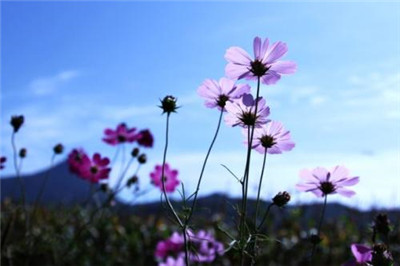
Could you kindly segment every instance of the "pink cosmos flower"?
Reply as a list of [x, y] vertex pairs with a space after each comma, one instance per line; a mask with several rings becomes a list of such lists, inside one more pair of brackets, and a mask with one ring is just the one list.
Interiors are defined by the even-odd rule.
[[357, 263], [361, 264], [370, 262], [372, 258], [372, 250], [370, 247], [360, 244], [352, 244], [351, 246], [351, 250], [353, 255], [355, 258]]
[[[187, 230], [187, 237], [189, 242], [192, 249], [189, 253], [189, 259], [193, 264], [194, 262], [201, 263], [210, 263], [214, 261], [217, 256], [223, 255], [224, 249], [223, 244], [215, 240], [214, 236], [210, 233], [203, 230], [201, 230], [196, 234], [191, 231], [192, 230]], [[185, 254], [184, 251], [184, 241], [183, 234], [178, 233], [174, 232], [171, 237], [158, 243], [156, 248], [155, 255], [158, 260], [165, 261], [158, 265], [170, 265], [173, 261], [174, 260], [180, 263], [180, 259], [184, 259]]]
[[300, 178], [306, 182], [301, 184], [297, 184], [296, 187], [299, 191], [311, 192], [318, 197], [323, 197], [329, 194], [339, 194], [346, 197], [352, 197], [355, 193], [355, 192], [344, 187], [347, 186], [353, 186], [359, 182], [359, 177], [349, 177], [349, 170], [343, 166], [335, 166], [330, 172], [324, 168], [320, 167], [316, 168], [311, 171], [304, 168], [299, 174]]
[[251, 94], [245, 94], [239, 99], [237, 99], [232, 102], [227, 102], [225, 108], [228, 113], [225, 117], [225, 123], [231, 126], [240, 126], [246, 128], [253, 125], [258, 128], [270, 121], [267, 117], [269, 116], [270, 110], [268, 106], [266, 105], [266, 101], [261, 97], [258, 98], [258, 104], [257, 115], [255, 115], [255, 106], [256, 102]]
[[84, 165], [81, 170], [81, 177], [88, 180], [93, 183], [97, 183], [101, 180], [103, 179], [107, 179], [111, 170], [111, 168], [106, 166], [108, 166], [110, 162], [109, 158], [105, 157], [103, 159], [99, 153], [95, 153], [92, 158], [92, 160], [90, 160], [88, 156], [83, 160], [86, 160], [83, 165]]
[[165, 262], [161, 262], [157, 265], [160, 266], [185, 266], [185, 264], [184, 257], [180, 257], [176, 258], [176, 259], [170, 256], [169, 258], [168, 256]]
[[[179, 179], [177, 178], [178, 174], [178, 171], [170, 168], [169, 164], [166, 163], [164, 167], [164, 176], [165, 188], [166, 192], [174, 192], [176, 188], [180, 183]], [[161, 178], [162, 174], [162, 165], [156, 165], [153, 172], [150, 175], [153, 185], [158, 186], [162, 192], [163, 190], [163, 186]]]
[[103, 159], [99, 153], [95, 153], [92, 158], [92, 159], [87, 155], [83, 149], [75, 149], [68, 155], [68, 161], [69, 167], [71, 172], [79, 176], [80, 178], [85, 179], [93, 183], [97, 183], [103, 179], [108, 179], [111, 168], [107, 167], [111, 160], [105, 157]]
[[177, 255], [182, 250], [184, 242], [183, 235], [179, 234], [178, 232], [174, 232], [171, 236], [171, 237], [163, 241], [158, 242], [156, 247], [155, 256], [158, 258], [164, 258], [168, 256], [169, 254], [173, 254]]
[[104, 130], [105, 137], [102, 140], [107, 143], [114, 146], [118, 144], [128, 142], [130, 143], [135, 141], [139, 138], [139, 134], [135, 134], [136, 128], [127, 128], [126, 124], [124, 123], [120, 123], [115, 130], [108, 128]]
[[73, 149], [68, 156], [68, 162], [69, 168], [72, 173], [76, 174], [81, 177], [82, 175], [82, 170], [86, 167], [88, 167], [84, 164], [88, 164], [90, 161], [89, 157], [83, 149]]
[[223, 77], [218, 81], [210, 79], [205, 80], [202, 85], [198, 88], [197, 92], [201, 97], [205, 98], [205, 106], [209, 108], [213, 108], [218, 107], [218, 109], [224, 108], [227, 101], [231, 102], [235, 99], [239, 99], [242, 95], [246, 93], [250, 93], [250, 89], [251, 89], [249, 85], [239, 84], [235, 84], [235, 81]]
[[[268, 154], [280, 154], [284, 151], [288, 151], [292, 150], [295, 144], [291, 139], [290, 132], [285, 130], [282, 123], [277, 121], [272, 121], [260, 128], [255, 128], [252, 145], [252, 148], [259, 152], [259, 153], [264, 154], [266, 149]], [[244, 143], [248, 146], [248, 138], [249, 138], [247, 129], [243, 129], [243, 133], [246, 137]]]
[[154, 139], [152, 134], [149, 129], [143, 129], [145, 130], [141, 130], [138, 134], [138, 138], [137, 141], [140, 146], [147, 147], [153, 147]]
[[193, 244], [196, 249], [196, 252], [191, 252], [190, 257], [192, 262], [206, 263], [210, 263], [215, 260], [217, 256], [223, 255], [224, 251], [224, 247], [222, 243], [217, 241], [212, 234], [201, 229], [197, 234], [190, 237], [190, 240]]
[[2, 156], [0, 158], [0, 170], [5, 168], [5, 163], [7, 159], [6, 157]]
[[225, 69], [226, 76], [233, 79], [240, 79], [244, 78], [249, 79], [254, 79], [261, 78], [262, 83], [269, 85], [275, 84], [281, 77], [281, 74], [291, 74], [295, 72], [297, 67], [295, 63], [291, 61], [277, 61], [285, 55], [288, 50], [287, 46], [285, 43], [278, 41], [269, 46], [269, 40], [267, 37], [263, 43], [260, 37], [255, 37], [253, 42], [254, 58], [252, 58], [246, 51], [239, 47], [231, 47], [226, 51], [225, 58], [228, 62], [228, 63]]

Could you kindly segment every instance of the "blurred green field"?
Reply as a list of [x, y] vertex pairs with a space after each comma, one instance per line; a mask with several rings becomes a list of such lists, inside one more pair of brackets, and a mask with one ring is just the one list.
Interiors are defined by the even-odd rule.
[[[1, 207], [1, 244], [1, 265], [158, 265], [153, 254], [158, 241], [168, 238], [177, 229], [163, 211], [156, 210], [155, 213], [142, 215], [113, 207], [95, 211], [95, 207], [83, 207], [79, 206], [61, 208], [41, 207], [32, 215], [32, 206], [27, 209], [30, 222], [26, 223], [24, 211], [20, 206], [9, 201], [3, 201]], [[308, 240], [309, 230], [316, 226], [313, 217], [308, 217], [307, 209], [316, 207], [292, 207], [285, 210], [278, 209], [269, 216], [266, 226], [261, 230], [269, 236], [260, 245], [260, 256], [257, 265], [302, 265], [302, 261], [312, 247]], [[354, 211], [350, 214], [327, 219], [322, 228], [322, 241], [314, 260], [315, 265], [340, 265], [353, 257], [349, 247], [351, 243], [370, 243], [372, 220], [364, 219], [360, 220], [360, 212]], [[192, 229], [205, 229], [214, 233], [217, 240], [223, 242], [226, 249], [231, 240], [227, 235], [236, 233], [234, 217], [227, 211], [196, 217]], [[395, 261], [400, 255], [399, 212], [392, 213], [392, 231], [390, 237], [391, 248]], [[239, 256], [232, 248], [211, 265], [238, 265]], [[139, 212], [147, 206], [131, 206]], [[373, 217], [377, 213], [370, 211], [367, 216]]]

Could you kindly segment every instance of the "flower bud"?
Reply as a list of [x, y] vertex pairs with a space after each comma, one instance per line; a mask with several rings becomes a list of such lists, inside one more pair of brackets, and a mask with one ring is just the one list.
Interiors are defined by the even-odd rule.
[[147, 158], [146, 154], [142, 154], [138, 157], [138, 161], [141, 165], [142, 164], [146, 163], [147, 159]]
[[0, 159], [0, 169], [4, 169], [5, 167], [5, 165], [4, 165], [7, 160], [7, 158], [3, 156], [1, 156]]
[[24, 116], [22, 115], [18, 116], [12, 116], [10, 123], [13, 128], [14, 132], [14, 133], [18, 132], [18, 131], [24, 122]]
[[19, 157], [21, 158], [25, 158], [27, 154], [27, 149], [25, 148], [21, 148], [19, 152]]
[[382, 244], [375, 244], [373, 247], [372, 255], [372, 259], [371, 261], [372, 265], [388, 266], [392, 266], [393, 264], [393, 258], [391, 254], [386, 245]]
[[63, 152], [64, 148], [62, 144], [60, 143], [56, 145], [55, 145], [53, 149], [54, 153], [57, 154], [61, 154]]
[[130, 186], [137, 183], [138, 181], [138, 177], [135, 175], [131, 177], [127, 182], [127, 187], [131, 187]]
[[139, 148], [134, 148], [131, 153], [131, 156], [134, 157], [138, 156], [139, 152], [140, 152]]
[[390, 222], [387, 216], [387, 214], [378, 214], [375, 218], [373, 228], [375, 231], [376, 232], [386, 236], [390, 231]]
[[165, 113], [169, 114], [172, 112], [176, 112], [176, 108], [177, 110], [178, 108], [176, 104], [177, 99], [174, 97], [170, 95], [166, 96], [165, 96], [163, 100], [159, 100], [161, 101], [161, 106], [159, 106], [162, 110], [163, 108], [163, 113]]
[[289, 202], [291, 197], [289, 193], [285, 191], [284, 192], [280, 192], [272, 199], [273, 203], [274, 204], [279, 207], [283, 207], [284, 206]]

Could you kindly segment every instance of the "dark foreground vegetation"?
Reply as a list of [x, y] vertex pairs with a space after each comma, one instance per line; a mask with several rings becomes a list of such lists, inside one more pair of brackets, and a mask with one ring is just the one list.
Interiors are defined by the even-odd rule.
[[[177, 229], [160, 203], [135, 206], [116, 205], [110, 208], [98, 208], [94, 205], [69, 207], [40, 207], [35, 210], [29, 206], [25, 211], [20, 205], [4, 199], [1, 206], [1, 265], [158, 265], [154, 254], [157, 243], [161, 240], [166, 239]], [[259, 239], [262, 243], [256, 265], [301, 265], [309, 251], [311, 246], [309, 237], [315, 229], [321, 205], [289, 206], [283, 209], [273, 208], [262, 231], [269, 238]], [[344, 207], [340, 205], [330, 204], [327, 209], [327, 219], [323, 226], [322, 240], [316, 252], [313, 265], [341, 265], [353, 258], [349, 247], [351, 243], [372, 243], [372, 225], [378, 211], [362, 212]], [[215, 195], [198, 201], [201, 211], [192, 227], [195, 231], [198, 228], [211, 231], [217, 240], [225, 244], [226, 253], [215, 260], [211, 265], [239, 265], [239, 258], [234, 250], [229, 250], [230, 236], [235, 234], [237, 223], [233, 217], [234, 209], [223, 196]], [[391, 222], [391, 232], [388, 240], [395, 262], [400, 257], [399, 211], [386, 212]]]

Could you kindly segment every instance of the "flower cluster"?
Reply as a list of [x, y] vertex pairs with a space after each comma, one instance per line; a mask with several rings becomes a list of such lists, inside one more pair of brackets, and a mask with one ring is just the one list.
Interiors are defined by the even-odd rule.
[[296, 70], [296, 63], [289, 61], [279, 61], [279, 59], [285, 55], [288, 49], [286, 44], [282, 42], [276, 42], [270, 46], [267, 38], [263, 43], [260, 37], [256, 37], [253, 42], [254, 56], [253, 60], [244, 49], [237, 47], [232, 47], [227, 50], [225, 58], [228, 62], [225, 73], [227, 77], [220, 78], [219, 82], [209, 79], [205, 80], [202, 85], [198, 88], [198, 94], [205, 99], [205, 105], [210, 108], [217, 108], [227, 112], [224, 120], [227, 125], [232, 126], [239, 126], [243, 128], [243, 133], [245, 137], [245, 144], [248, 145], [250, 129], [252, 127], [256, 127], [252, 141], [252, 148], [263, 154], [267, 152], [270, 154], [276, 154], [291, 150], [295, 146], [294, 142], [290, 140], [290, 132], [285, 130], [281, 122], [272, 121], [268, 118], [270, 114], [270, 109], [267, 105], [265, 99], [261, 97], [256, 98], [250, 93], [251, 87], [247, 84], [235, 84], [239, 79], [258, 80], [267, 85], [275, 84], [280, 78], [282, 74], [293, 74]]
[[132, 143], [136, 141], [140, 146], [147, 147], [152, 147], [154, 141], [153, 137], [151, 133], [148, 129], [142, 130], [140, 132], [136, 132], [136, 128], [130, 128], [124, 123], [120, 123], [115, 130], [108, 128], [104, 129], [105, 138], [104, 136], [103, 141], [113, 146], [124, 143]]
[[103, 157], [99, 153], [95, 153], [92, 158], [87, 155], [83, 149], [75, 149], [68, 155], [68, 161], [69, 167], [71, 172], [77, 175], [81, 178], [89, 181], [93, 183], [98, 183], [100, 180], [107, 179], [111, 170], [109, 166], [110, 161], [107, 157]]
[[[187, 230], [187, 236], [191, 250], [189, 254], [189, 260], [193, 263], [211, 263], [219, 256], [223, 254], [224, 248], [223, 244], [215, 240], [214, 236], [209, 232], [201, 230], [196, 234], [189, 230]], [[155, 257], [160, 261], [161, 261], [159, 265], [184, 265], [184, 238], [182, 234], [175, 232], [168, 239], [158, 242], [155, 252]]]

